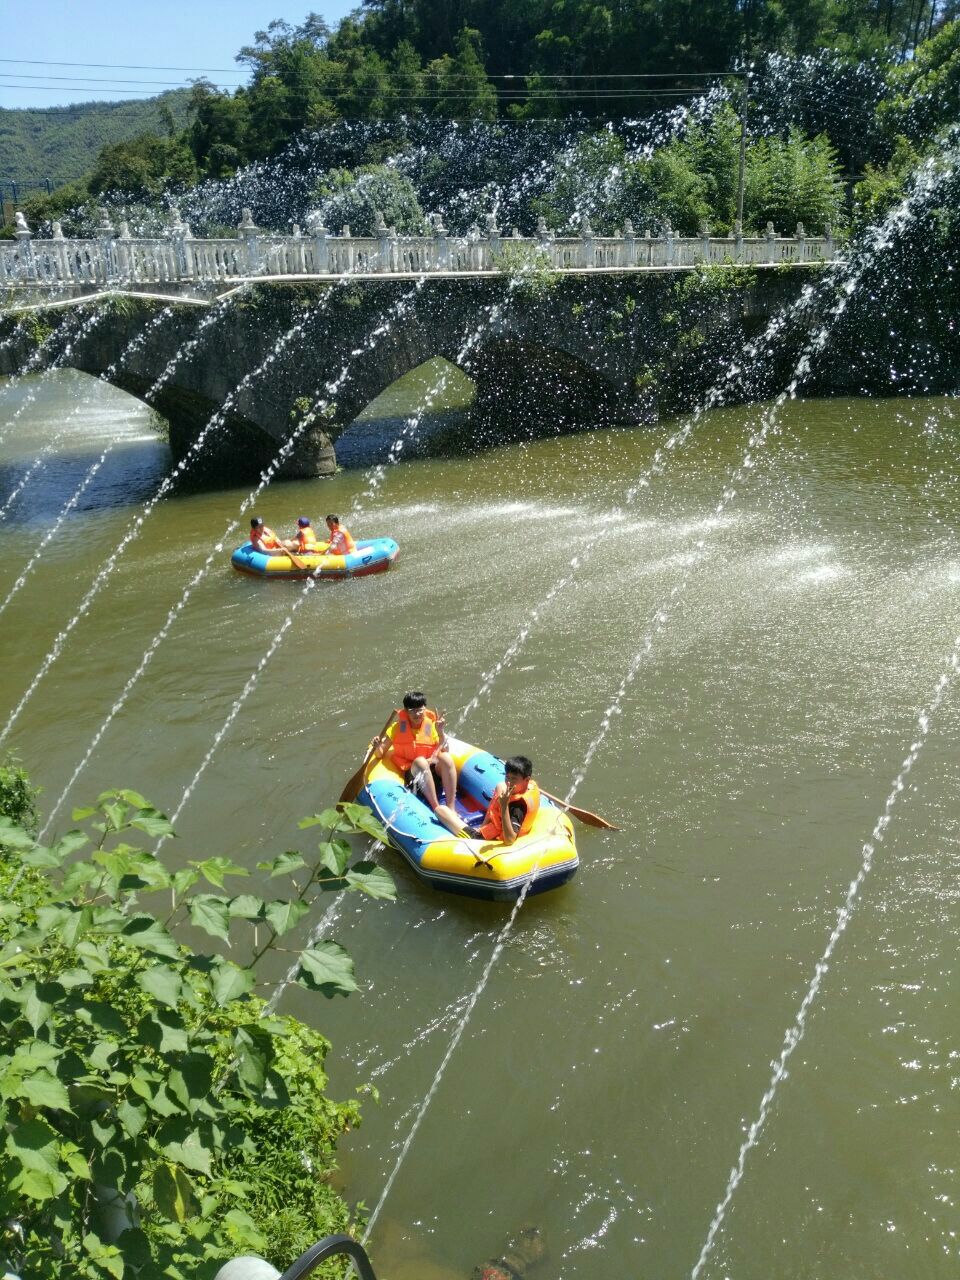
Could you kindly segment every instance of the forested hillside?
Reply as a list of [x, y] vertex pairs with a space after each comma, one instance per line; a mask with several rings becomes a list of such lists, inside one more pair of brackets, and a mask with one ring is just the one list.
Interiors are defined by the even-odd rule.
[[[960, 93], [960, 0], [506, 0], [367, 0], [334, 31], [315, 13], [298, 25], [275, 19], [236, 55], [250, 71], [250, 83], [230, 94], [202, 81], [172, 100], [101, 107], [133, 132], [87, 150], [61, 114], [43, 160], [19, 161], [19, 173], [75, 178], [56, 192], [19, 199], [30, 225], [42, 230], [57, 218], [69, 234], [89, 234], [103, 204], [141, 235], [158, 233], [166, 200], [174, 197], [197, 235], [235, 229], [245, 207], [264, 228], [302, 224], [316, 211], [335, 232], [346, 223], [359, 231], [381, 210], [401, 232], [421, 229], [429, 213], [461, 233], [495, 209], [501, 221], [530, 231], [539, 217], [559, 233], [590, 219], [597, 230], [611, 232], [628, 217], [640, 228], [671, 226], [690, 235], [703, 223], [729, 234], [738, 215], [740, 131], [746, 121], [742, 199], [744, 228], [854, 226], [883, 212], [957, 118]], [[0, 158], [6, 129], [52, 112], [0, 112]]]
[[183, 127], [187, 119], [189, 90], [176, 90], [151, 99], [115, 102], [90, 102], [46, 109], [0, 110], [0, 184], [6, 197], [11, 196], [10, 183], [16, 183], [21, 190], [60, 185], [80, 179], [90, 171], [101, 147], [147, 132], [162, 134]]

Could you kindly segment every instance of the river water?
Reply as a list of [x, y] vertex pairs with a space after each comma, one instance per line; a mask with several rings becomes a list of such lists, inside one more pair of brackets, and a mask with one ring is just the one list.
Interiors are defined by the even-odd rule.
[[[355, 536], [391, 534], [403, 550], [389, 575], [315, 588], [226, 736], [180, 820], [172, 859], [228, 854], [246, 864], [307, 842], [296, 821], [330, 803], [403, 690], [421, 686], [454, 720], [578, 550], [602, 527], [604, 534], [461, 730], [498, 754], [526, 751], [546, 788], [563, 794], [598, 733], [624, 673], [661, 610], [667, 612], [576, 797], [617, 824], [619, 833], [578, 828], [581, 871], [569, 887], [525, 903], [413, 1142], [370, 1240], [376, 1266], [395, 1280], [463, 1277], [524, 1222], [542, 1228], [550, 1256], [535, 1277], [676, 1277], [691, 1274], [731, 1170], [873, 829], [960, 628], [959, 445], [949, 400], [788, 402], [776, 433], [720, 516], [713, 513], [758, 414], [744, 409], [713, 413], [631, 507], [617, 506], [669, 430], [608, 431], [393, 467], [351, 525]], [[702, 1274], [713, 1278], [955, 1276], [958, 1250], [956, 1115], [960, 1054], [956, 1025], [958, 830], [957, 691], [950, 687], [888, 828]], [[344, 1195], [374, 1207], [509, 911], [432, 892], [387, 851], [399, 901], [345, 900], [332, 930], [353, 955], [363, 991], [336, 1003], [293, 990], [283, 1004], [330, 1036], [332, 1093], [343, 1096], [369, 1081], [380, 1093], [342, 1149]], [[120, 438], [97, 478], [4, 613], [0, 711], [5, 719], [169, 461], [142, 406], [112, 389], [67, 372], [0, 391], [4, 419], [31, 395], [0, 453], [0, 502], [84, 395], [66, 439], [0, 522], [0, 600], [104, 443]], [[227, 550], [193, 595], [73, 789], [74, 805], [113, 785], [133, 786], [171, 812], [300, 588], [232, 573]], [[154, 635], [246, 496], [239, 490], [175, 496], [158, 507], [18, 718], [8, 741], [53, 802]], [[347, 470], [328, 480], [273, 485], [259, 508], [269, 523], [288, 531], [299, 514], [347, 513], [366, 488], [365, 473]]]

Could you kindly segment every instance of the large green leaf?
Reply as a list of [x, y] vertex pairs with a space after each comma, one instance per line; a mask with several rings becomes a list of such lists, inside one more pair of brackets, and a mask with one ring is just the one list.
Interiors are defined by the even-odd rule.
[[154, 1199], [160, 1211], [168, 1220], [182, 1223], [197, 1214], [198, 1206], [191, 1181], [182, 1168], [176, 1165], [160, 1164], [156, 1169], [153, 1180]]
[[130, 820], [129, 826], [143, 831], [152, 838], [159, 839], [176, 836], [172, 825], [166, 816], [151, 806], [142, 807]]
[[188, 868], [181, 869], [174, 873], [172, 880], [174, 891], [179, 896], [199, 881], [200, 877], [200, 873], [193, 868]]
[[220, 888], [224, 887], [225, 878], [229, 875], [234, 876], [249, 876], [249, 871], [245, 868], [234, 863], [230, 859], [223, 857], [216, 857], [191, 863], [208, 882]]
[[122, 803], [113, 802], [100, 804], [100, 810], [105, 816], [109, 825], [113, 830], [118, 831], [123, 827], [126, 817], [128, 811], [128, 807]]
[[330, 941], [325, 941], [304, 950], [301, 956], [301, 965], [297, 980], [304, 986], [321, 991], [324, 995], [347, 994], [356, 990], [353, 961], [340, 944]]
[[8, 1154], [18, 1161], [22, 1168], [38, 1170], [55, 1174], [59, 1169], [58, 1146], [58, 1136], [54, 1129], [42, 1118], [38, 1117], [15, 1126], [6, 1136], [5, 1149]]
[[90, 1258], [99, 1270], [106, 1272], [117, 1280], [122, 1280], [125, 1264], [120, 1249], [116, 1246], [105, 1242], [92, 1232], [88, 1232], [83, 1238], [83, 1246]]
[[234, 1050], [237, 1061], [237, 1069], [240, 1080], [252, 1090], [256, 1092], [263, 1088], [267, 1072], [273, 1060], [273, 1048], [272, 1037], [257, 1024], [249, 1024], [236, 1029], [234, 1037]]
[[298, 851], [292, 850], [279, 855], [271, 860], [257, 863], [258, 870], [268, 871], [272, 877], [284, 874], [289, 874], [304, 867], [306, 863], [302, 855]]
[[23, 1079], [19, 1092], [21, 1096], [26, 1098], [33, 1107], [45, 1107], [71, 1112], [70, 1100], [66, 1089], [60, 1080], [45, 1070], [41, 1070]]
[[347, 872], [345, 878], [347, 883], [351, 888], [358, 889], [375, 898], [390, 900], [396, 900], [396, 886], [390, 874], [382, 867], [368, 861], [355, 863]]
[[309, 906], [304, 902], [297, 900], [276, 900], [265, 904], [265, 918], [278, 936], [294, 927], [309, 911]]
[[59, 936], [64, 945], [70, 947], [75, 947], [82, 936], [93, 926], [93, 911], [88, 905], [79, 909], [72, 910], [63, 921], [60, 927]]
[[7, 816], [0, 816], [0, 847], [13, 850], [32, 850], [36, 844], [36, 838], [24, 830]]
[[213, 1150], [205, 1144], [198, 1131], [194, 1130], [186, 1134], [182, 1141], [167, 1141], [161, 1147], [161, 1152], [169, 1159], [193, 1171], [202, 1173], [209, 1177], [212, 1173]]
[[117, 1116], [126, 1134], [132, 1138], [136, 1138], [144, 1127], [147, 1121], [147, 1113], [145, 1108], [124, 1100], [117, 1107]]
[[252, 894], [243, 894], [233, 898], [229, 903], [229, 913], [231, 917], [246, 919], [258, 919], [262, 915], [264, 904], [262, 899]]
[[180, 1114], [182, 1109], [178, 1102], [171, 1098], [165, 1086], [161, 1083], [147, 1100], [148, 1104], [155, 1113], [162, 1117], [168, 1117]]
[[167, 1093], [181, 1103], [184, 1108], [192, 1114], [207, 1100], [212, 1086], [213, 1066], [212, 1060], [208, 1056], [197, 1053], [189, 1053], [180, 1058], [167, 1076]]
[[78, 829], [74, 829], [62, 836], [53, 847], [53, 851], [61, 862], [69, 856], [90, 843], [90, 837], [84, 832]]
[[306, 817], [298, 823], [299, 829], [307, 829], [317, 825], [321, 825], [332, 830], [338, 828], [342, 822], [342, 817], [336, 808], [329, 808], [318, 814]]
[[11, 1181], [11, 1189], [36, 1202], [44, 1203], [61, 1195], [68, 1185], [68, 1178], [59, 1172], [32, 1169], [25, 1169]]
[[209, 934], [229, 941], [229, 900], [209, 894], [198, 894], [189, 899], [189, 910], [192, 923]]
[[369, 835], [384, 844], [387, 839], [386, 833], [382, 825], [365, 806], [349, 802], [341, 804], [340, 808], [351, 828]]
[[137, 974], [136, 980], [141, 989], [163, 1004], [175, 1009], [182, 993], [183, 982], [180, 973], [173, 967], [157, 964]]
[[319, 864], [336, 877], [342, 876], [348, 864], [352, 851], [348, 842], [340, 838], [328, 841], [323, 841], [318, 844]]
[[229, 961], [224, 961], [214, 971], [212, 978], [212, 989], [214, 997], [219, 1005], [223, 1006], [248, 994], [254, 985], [255, 977], [250, 970], [241, 968]]
[[26, 983], [22, 989], [25, 997], [23, 1007], [26, 1018], [35, 1033], [48, 1022], [52, 1014], [52, 1006], [41, 998], [36, 983]]
[[13, 1056], [11, 1064], [14, 1069], [23, 1072], [30, 1072], [42, 1067], [48, 1067], [64, 1053], [64, 1049], [60, 1046], [38, 1039], [31, 1039], [17, 1046]]
[[180, 954], [179, 948], [162, 924], [149, 915], [139, 915], [131, 918], [122, 931], [127, 941], [145, 950], [171, 958], [178, 958]]

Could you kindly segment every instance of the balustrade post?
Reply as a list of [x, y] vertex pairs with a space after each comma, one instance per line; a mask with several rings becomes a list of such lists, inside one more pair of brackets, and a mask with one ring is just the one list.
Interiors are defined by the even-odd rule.
[[378, 253], [376, 270], [380, 272], [389, 272], [391, 268], [390, 261], [390, 233], [381, 210], [375, 210], [374, 223], [374, 233], [378, 242]]
[[827, 223], [824, 228], [825, 250], [825, 256], [827, 261], [832, 261], [834, 257], [834, 245], [833, 230], [831, 224]]
[[806, 231], [803, 223], [798, 221], [795, 232], [795, 238], [797, 242], [796, 261], [801, 262], [805, 261], [806, 255]]
[[775, 261], [775, 256], [776, 248], [775, 244], [776, 236], [776, 232], [772, 221], [767, 221], [765, 230], [767, 254], [767, 262], [772, 265]]
[[624, 264], [627, 268], [636, 266], [636, 241], [635, 230], [631, 219], [628, 218], [624, 220], [623, 232], [624, 252]]
[[118, 273], [121, 279], [131, 281], [134, 275], [134, 265], [130, 243], [131, 237], [129, 224], [127, 220], [121, 220], [119, 231], [114, 247], [116, 257]]
[[674, 231], [670, 219], [664, 219], [664, 226], [665, 250], [665, 265], [670, 266], [674, 265], [675, 241]]
[[52, 225], [52, 236], [53, 248], [56, 258], [60, 280], [65, 283], [72, 278], [71, 263], [60, 221], [54, 221]]
[[485, 216], [486, 243], [482, 265], [483, 269], [497, 269], [497, 259], [501, 251], [502, 245], [500, 229], [496, 220], [496, 214], [492, 212]]
[[557, 266], [555, 248], [555, 234], [547, 228], [545, 217], [539, 216], [536, 223], [536, 232], [539, 243], [539, 247], [545, 258], [553, 268]]
[[36, 261], [34, 255], [32, 243], [32, 236], [24, 215], [20, 210], [15, 212], [15, 236], [18, 246], [18, 259], [26, 268], [24, 274], [26, 279], [37, 279]]
[[594, 233], [588, 216], [584, 215], [581, 221], [581, 249], [580, 253], [581, 265], [586, 268], [591, 268], [595, 266], [595, 248]]
[[110, 220], [109, 210], [105, 207], [100, 207], [98, 211], [100, 219], [96, 232], [99, 247], [101, 272], [103, 281], [107, 281], [116, 277], [117, 273], [113, 243], [117, 233]]
[[248, 271], [252, 274], [258, 274], [261, 269], [261, 261], [259, 241], [259, 229], [253, 222], [251, 209], [245, 206], [242, 210], [242, 219], [237, 229], [245, 243], [245, 254]]
[[328, 228], [319, 220], [312, 220], [307, 223], [314, 242], [314, 249], [315, 269], [318, 274], [329, 274], [329, 257]]
[[436, 265], [438, 270], [445, 271], [450, 270], [450, 249], [447, 229], [443, 223], [442, 215], [438, 214], [434, 220], [434, 233], [436, 240]]
[[735, 254], [734, 259], [736, 263], [741, 264], [744, 260], [744, 248], [743, 225], [739, 219], [734, 222]]
[[294, 223], [292, 229], [292, 235], [295, 242], [294, 248], [295, 252], [297, 270], [297, 274], [305, 274], [305, 254], [301, 228], [299, 224]]
[[194, 274], [193, 253], [187, 242], [192, 238], [189, 226], [182, 221], [177, 204], [171, 204], [169, 209], [167, 234], [170, 240], [173, 251], [175, 280], [192, 279]]
[[710, 227], [707, 219], [702, 219], [699, 227], [700, 245], [700, 252], [703, 263], [708, 263], [710, 259]]
[[648, 267], [652, 266], [654, 258], [653, 243], [654, 243], [652, 233], [650, 229], [646, 229], [644, 233], [644, 239], [645, 249], [644, 253], [645, 259], [645, 265]]

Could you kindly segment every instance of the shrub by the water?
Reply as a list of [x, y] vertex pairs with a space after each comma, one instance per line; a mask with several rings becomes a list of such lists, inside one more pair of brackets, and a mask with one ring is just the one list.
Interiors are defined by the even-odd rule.
[[[286, 894], [266, 898], [231, 888], [249, 873], [222, 857], [179, 862], [175, 871], [133, 841], [171, 836], [169, 822], [134, 791], [105, 792], [92, 807], [73, 812], [79, 826], [49, 847], [36, 843], [32, 790], [15, 763], [0, 777], [0, 1025], [0, 1100], [6, 1137], [0, 1156], [0, 1264], [19, 1275], [42, 1278], [163, 1277], [204, 1280], [233, 1255], [259, 1252], [282, 1268], [320, 1235], [349, 1227], [349, 1210], [328, 1183], [339, 1134], [359, 1121], [357, 1103], [328, 1100], [323, 1065], [329, 1044], [318, 1032], [290, 1018], [273, 1015], [257, 990], [270, 988], [264, 963], [326, 893], [352, 889], [392, 898], [391, 878], [371, 862], [353, 862], [346, 831], [382, 834], [365, 810], [329, 811], [300, 825], [327, 827], [312, 857], [289, 851], [258, 865], [264, 876], [287, 883]], [[356, 990], [351, 960], [335, 941], [298, 947], [291, 980], [326, 997]], [[182, 945], [171, 930], [186, 922], [248, 956], [244, 964]], [[268, 975], [288, 969], [277, 955]]]

